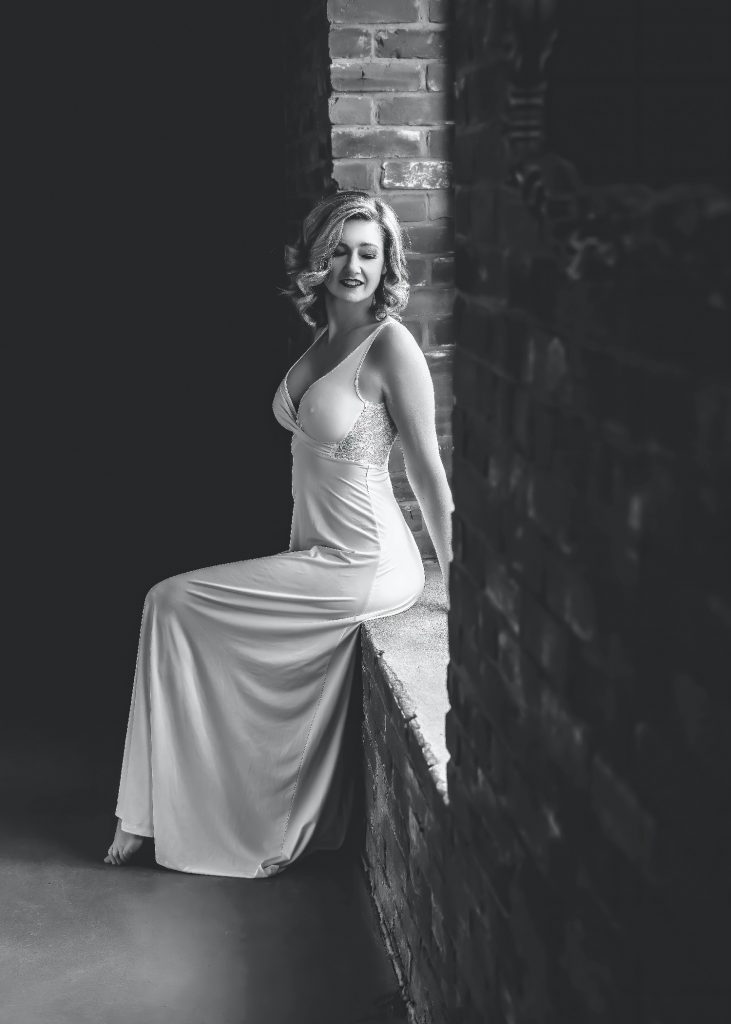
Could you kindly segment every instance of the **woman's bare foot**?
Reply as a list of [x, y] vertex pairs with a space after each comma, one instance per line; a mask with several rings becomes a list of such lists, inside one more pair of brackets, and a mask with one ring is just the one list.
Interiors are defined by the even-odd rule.
[[118, 818], [114, 839], [108, 851], [107, 855], [103, 862], [119, 866], [126, 864], [133, 855], [141, 847], [144, 837], [122, 830], [121, 822]]

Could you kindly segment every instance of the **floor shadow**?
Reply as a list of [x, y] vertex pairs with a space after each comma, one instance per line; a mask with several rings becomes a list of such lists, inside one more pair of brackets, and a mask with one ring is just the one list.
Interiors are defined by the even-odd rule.
[[102, 803], [108, 796], [108, 780], [95, 773], [94, 755], [82, 747], [20, 737], [3, 745], [0, 761], [0, 802], [2, 806], [0, 894], [6, 935], [6, 953], [0, 969], [3, 998], [0, 1020], [36, 1024], [122, 1024], [201, 1024], [401, 1024], [406, 1017], [393, 970], [383, 947], [356, 853], [356, 827], [341, 851], [312, 854], [274, 878], [252, 880], [190, 875], [157, 866], [151, 842], [129, 867], [117, 868], [102, 864], [114, 827], [114, 817]]

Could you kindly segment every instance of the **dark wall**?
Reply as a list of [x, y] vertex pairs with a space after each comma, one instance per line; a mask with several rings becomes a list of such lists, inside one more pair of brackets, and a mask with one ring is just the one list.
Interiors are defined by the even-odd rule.
[[145, 14], [125, 22], [108, 12], [98, 23], [39, 25], [24, 98], [31, 145], [24, 156], [31, 304], [24, 342], [23, 415], [18, 431], [27, 448], [20, 484], [26, 504], [20, 624], [25, 667], [19, 685], [12, 688], [5, 720], [17, 726], [76, 733], [81, 741], [108, 733], [115, 765], [119, 760], [130, 696], [142, 604], [147, 588], [164, 577], [203, 566], [285, 550], [290, 530], [289, 437], [271, 416], [271, 399], [286, 365], [281, 285], [283, 155], [279, 58], [260, 42], [272, 36], [276, 12], [272, 6], [250, 23], [230, 15]]
[[[294, 243], [298, 238], [302, 219], [318, 199], [334, 191], [328, 100], [330, 89], [330, 57], [328, 45], [328, 15], [324, 0], [285, 0], [283, 12], [286, 22], [284, 37], [285, 72], [284, 95], [284, 171], [286, 234], [288, 243]], [[311, 342], [311, 331], [291, 306], [287, 323], [290, 345], [290, 358], [293, 362]]]
[[[448, 764], [450, 808], [456, 827], [448, 924], [457, 939], [457, 1010], [451, 1019], [467, 1022], [684, 1024], [727, 1020], [731, 1001], [727, 964], [731, 789], [729, 767], [731, 603], [728, 568], [731, 547], [729, 318], [731, 198], [666, 147], [663, 191], [616, 176], [600, 187], [588, 187], [569, 153], [543, 145], [540, 103], [552, 84], [550, 5], [459, 0], [457, 46], [456, 208], [457, 276], [454, 437], [454, 557], [451, 574]], [[600, 159], [608, 139], [577, 131], [572, 141]], [[645, 4], [659, 36], [670, 31], [665, 6]], [[589, 29], [575, 42], [577, 58], [595, 42]], [[728, 171], [728, 152], [719, 146], [714, 165]], [[705, 23], [705, 46], [714, 49], [714, 24]], [[570, 87], [577, 106], [585, 100], [579, 79]], [[695, 96], [689, 87], [681, 96], [691, 110]]]
[[560, 0], [556, 6], [557, 37], [551, 57], [547, 104], [547, 127], [550, 146], [574, 162], [588, 183], [641, 182], [658, 187], [680, 182], [712, 182], [728, 188], [730, 160], [728, 123], [731, 116], [731, 69], [728, 58], [729, 38], [729, 5], [722, 0], [596, 0], [589, 4], [580, 0]]

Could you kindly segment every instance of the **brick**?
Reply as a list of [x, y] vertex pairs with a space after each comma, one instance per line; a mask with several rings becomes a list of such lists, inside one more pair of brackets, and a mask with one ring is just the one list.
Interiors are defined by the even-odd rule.
[[587, 725], [571, 715], [560, 698], [552, 692], [548, 686], [544, 686], [541, 695], [540, 715], [541, 719], [541, 735], [550, 755], [562, 768], [573, 786], [587, 788], [589, 784], [590, 731]]
[[434, 127], [429, 129], [426, 136], [426, 152], [430, 158], [440, 158], [451, 159], [453, 152], [453, 130], [451, 126], [445, 126], [443, 127]]
[[406, 233], [408, 237], [410, 250], [417, 253], [442, 253], [451, 251], [453, 243], [452, 225], [450, 221], [443, 220], [423, 225], [417, 225], [409, 226]]
[[378, 123], [385, 124], [426, 125], [434, 124], [441, 125], [450, 115], [450, 103], [447, 94], [441, 93], [434, 93], [415, 96], [397, 96], [384, 99], [377, 103], [376, 116]]
[[[437, 412], [444, 410], [451, 412], [452, 400], [452, 369], [453, 355], [451, 350], [435, 350], [431, 349], [425, 353], [434, 384], [437, 404]], [[452, 310], [450, 305], [447, 310], [451, 314]], [[442, 302], [446, 301], [443, 297]]]
[[363, 189], [368, 190], [372, 189], [375, 171], [373, 166], [363, 161], [353, 160], [335, 160], [333, 164], [333, 178], [340, 189]]
[[507, 692], [516, 705], [521, 708], [526, 708], [528, 705], [524, 656], [520, 647], [514, 636], [508, 630], [502, 630], [498, 636], [498, 667]]
[[418, 64], [395, 61], [387, 63], [363, 62], [353, 63], [335, 59], [331, 66], [331, 84], [334, 92], [352, 92], [359, 93], [393, 91], [416, 91], [421, 88], [422, 70]]
[[552, 555], [548, 560], [546, 572], [546, 598], [548, 607], [558, 615], [581, 640], [590, 640], [596, 634], [596, 611], [593, 593], [586, 580], [585, 574], [565, 559]]
[[375, 36], [375, 53], [376, 57], [411, 58], [429, 58], [444, 59], [446, 52], [447, 36], [444, 31], [432, 31], [409, 27], [392, 30], [376, 31]]
[[551, 615], [539, 603], [525, 597], [524, 605], [523, 631], [527, 648], [538, 663], [545, 669], [555, 686], [565, 688], [566, 680], [569, 635], [566, 626]]
[[422, 143], [421, 132], [416, 129], [389, 129], [383, 128], [367, 129], [337, 128], [332, 131], [332, 153], [334, 159], [346, 159], [380, 157], [406, 157], [419, 155]]
[[407, 260], [409, 280], [412, 287], [420, 287], [426, 285], [428, 281], [427, 262], [425, 259], [408, 255]]
[[363, 24], [380, 24], [406, 22], [412, 22], [417, 20], [419, 7], [418, 0], [328, 0], [327, 9], [327, 14], [330, 21], [336, 23]]
[[432, 284], [440, 286], [453, 287], [455, 275], [454, 260], [453, 256], [435, 258], [432, 263]]
[[451, 14], [451, 5], [454, 0], [429, 0], [428, 7], [428, 15], [429, 21], [437, 23], [449, 22]]
[[648, 873], [654, 865], [657, 827], [652, 817], [641, 805], [627, 783], [617, 777], [605, 760], [598, 756], [593, 760], [591, 786], [592, 806], [606, 835], [634, 862], [638, 864]]
[[431, 62], [427, 65], [426, 74], [426, 87], [429, 92], [451, 92], [453, 86], [452, 77], [449, 71], [448, 65], [444, 63]]
[[506, 571], [504, 567], [494, 560], [486, 572], [485, 596], [488, 600], [505, 618], [512, 630], [517, 634], [520, 630], [521, 589], [515, 579]]
[[446, 189], [450, 187], [451, 181], [451, 165], [445, 161], [405, 161], [389, 160], [384, 163], [381, 178], [381, 186], [385, 189]]
[[433, 220], [445, 218], [452, 218], [454, 215], [454, 198], [451, 192], [446, 192], [440, 191], [430, 193], [428, 201], [429, 211], [429, 219]]
[[354, 58], [371, 56], [373, 43], [371, 30], [357, 28], [336, 28], [330, 30], [329, 39], [330, 56], [334, 58]]
[[413, 532], [416, 532], [421, 529], [423, 521], [420, 507], [417, 502], [410, 502], [400, 501], [399, 504], [403, 515]]
[[451, 313], [453, 302], [452, 295], [442, 290], [423, 288], [412, 292], [409, 301], [407, 311], [410, 316], [419, 316], [446, 315]]
[[346, 95], [332, 96], [329, 102], [330, 119], [333, 124], [368, 125], [373, 119], [373, 100], [369, 97]]
[[428, 322], [428, 342], [429, 348], [440, 348], [453, 346], [455, 338], [455, 332], [452, 316], [442, 318], [430, 318]]
[[394, 210], [401, 221], [408, 222], [420, 222], [427, 219], [427, 194], [422, 194], [398, 193], [388, 197], [388, 202]]

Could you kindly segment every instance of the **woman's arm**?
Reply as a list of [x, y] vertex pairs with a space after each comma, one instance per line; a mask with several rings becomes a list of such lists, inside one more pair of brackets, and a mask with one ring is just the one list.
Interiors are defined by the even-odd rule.
[[435, 422], [435, 404], [433, 383], [425, 357], [411, 333], [400, 323], [392, 323], [383, 329], [374, 343], [374, 363], [380, 375], [386, 404], [400, 435], [408, 480], [417, 499], [438, 558], [447, 594], [449, 567], [451, 559], [451, 516], [453, 501], [443, 464], [439, 453]]

